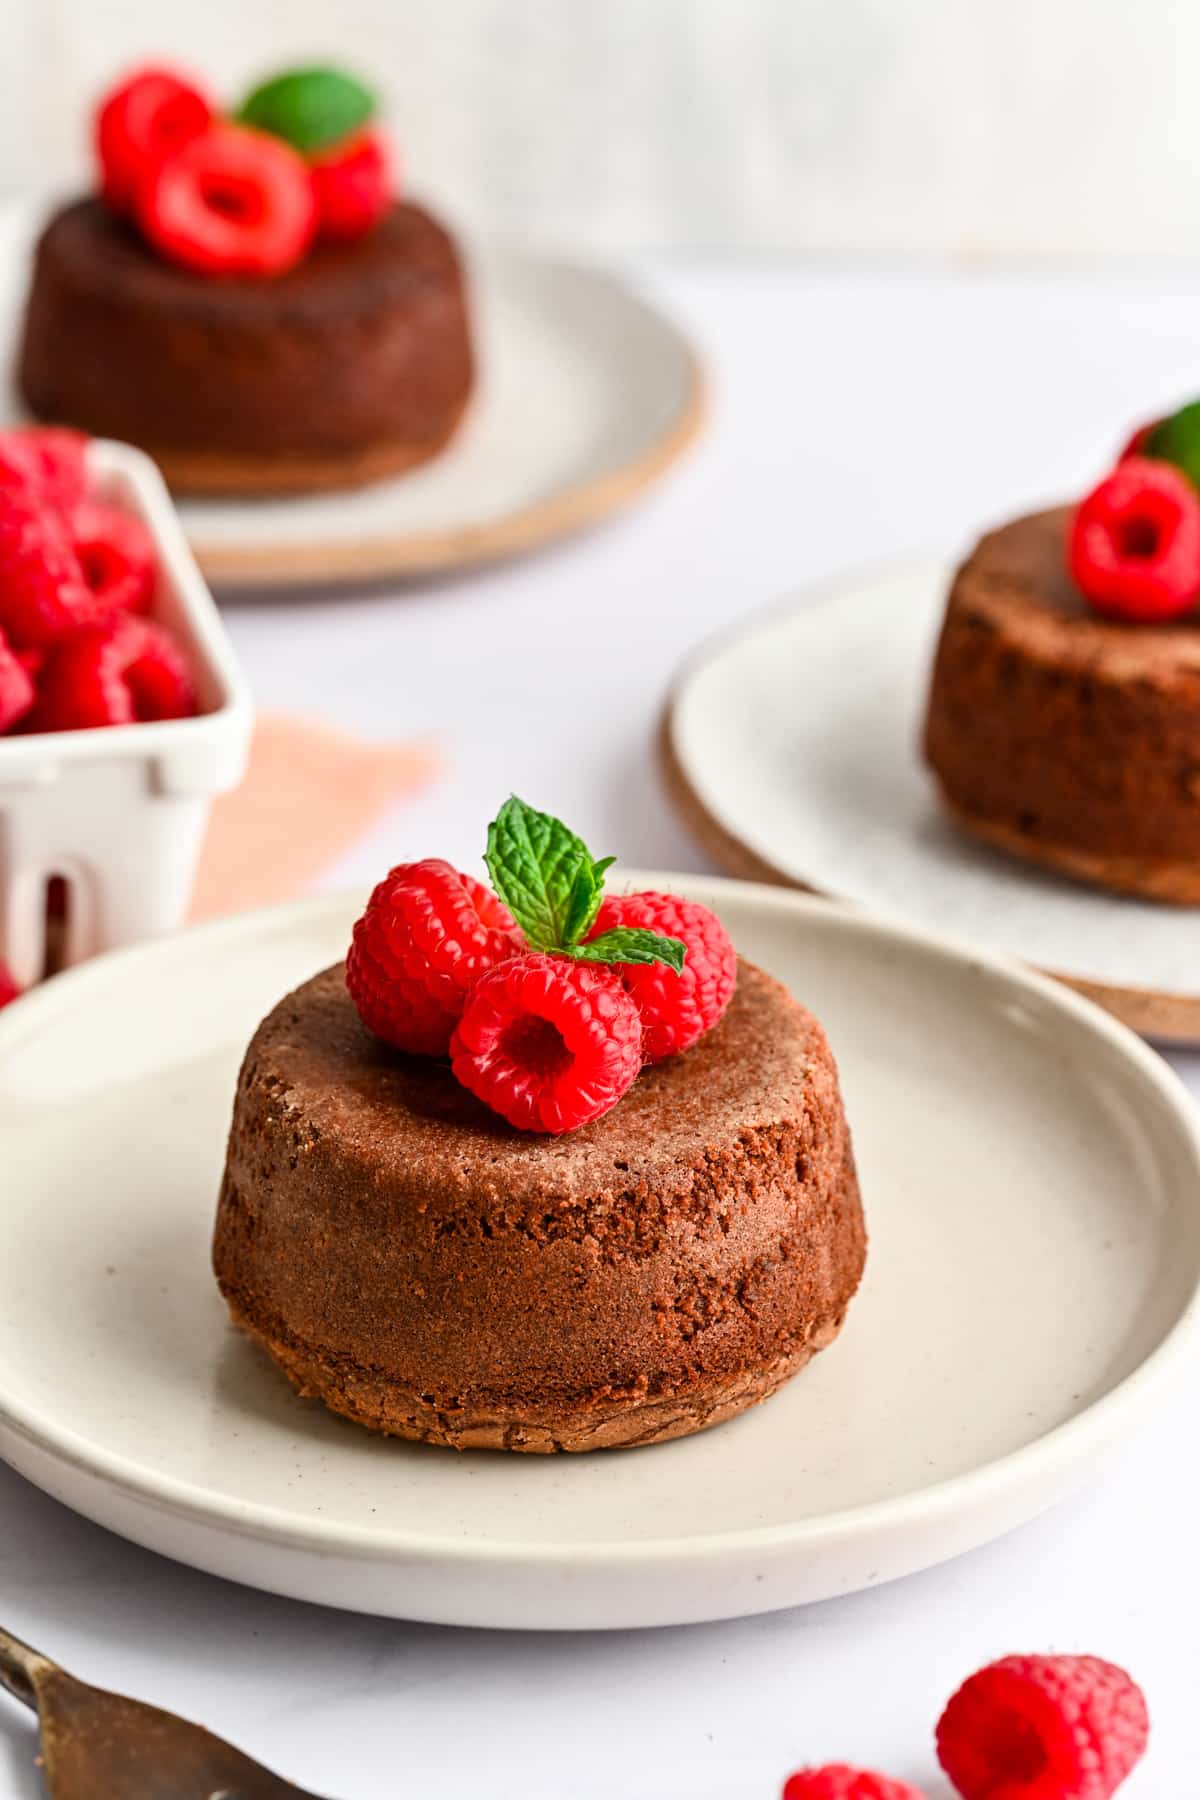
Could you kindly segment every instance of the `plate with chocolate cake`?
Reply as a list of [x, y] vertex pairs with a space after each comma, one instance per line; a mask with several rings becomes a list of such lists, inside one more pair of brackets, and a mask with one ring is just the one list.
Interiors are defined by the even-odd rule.
[[1020, 1524], [1088, 1478], [1187, 1362], [1200, 1320], [1200, 1135], [1182, 1088], [1135, 1036], [1056, 982], [786, 889], [610, 869], [557, 821], [510, 800], [488, 834], [487, 883], [433, 856], [389, 871], [367, 899], [324, 898], [204, 926], [70, 971], [0, 1013], [0, 1124], [6, 1148], [0, 1304], [0, 1455], [31, 1480], [105, 1527], [189, 1564], [278, 1593], [384, 1615], [493, 1627], [617, 1628], [736, 1616], [828, 1597], [946, 1560]]
[[731, 871], [817, 890], [1025, 959], [1063, 978], [1151, 1038], [1200, 1043], [1200, 492], [1200, 406], [1136, 434], [1129, 453], [1083, 502], [1032, 514], [985, 533], [961, 564], [925, 559], [843, 577], [779, 603], [701, 649], [674, 684], [661, 744], [668, 787], [694, 832]]
[[608, 273], [531, 251], [463, 246], [436, 213], [401, 190], [395, 155], [377, 121], [375, 96], [344, 70], [304, 67], [269, 78], [227, 111], [201, 83], [168, 68], [137, 69], [105, 95], [94, 118], [95, 190], [54, 209], [10, 206], [0, 220], [1, 322], [14, 372], [9, 411], [139, 445], [156, 459], [176, 495], [194, 551], [210, 579], [245, 586], [376, 578], [456, 567], [528, 549], [608, 516], [662, 476], [698, 431], [703, 412], [702, 383], [694, 351], [653, 305]]

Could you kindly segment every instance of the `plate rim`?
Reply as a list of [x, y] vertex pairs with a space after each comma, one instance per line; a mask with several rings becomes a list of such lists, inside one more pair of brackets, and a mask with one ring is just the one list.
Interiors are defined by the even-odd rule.
[[[705, 637], [674, 670], [658, 720], [654, 743], [661, 781], [669, 803], [695, 841], [733, 877], [792, 890], [858, 910], [867, 904], [798, 877], [754, 846], [698, 787], [679, 742], [679, 715], [693, 681], [731, 648], [810, 608], [859, 594], [864, 588], [927, 574], [943, 583], [958, 561], [952, 554], [926, 550], [878, 558], [794, 587]], [[1039, 964], [1026, 965], [1096, 1004], [1140, 1036], [1184, 1049], [1200, 1044], [1200, 991], [1193, 993], [1106, 981]]]
[[[215, 1532], [286, 1549], [380, 1564], [437, 1567], [449, 1572], [590, 1570], [682, 1572], [710, 1562], [851, 1546], [872, 1538], [903, 1533], [999, 1502], [1025, 1488], [1047, 1490], [1065, 1470], [1085, 1467], [1179, 1375], [1200, 1346], [1200, 1265], [1190, 1293], [1162, 1339], [1117, 1385], [1029, 1443], [930, 1486], [798, 1521], [636, 1541], [589, 1539], [559, 1545], [513, 1540], [475, 1541], [365, 1529], [295, 1516], [259, 1502], [228, 1501], [179, 1478], [148, 1470], [45, 1421], [44, 1414], [9, 1395], [0, 1369], [0, 1453], [5, 1461], [13, 1438], [124, 1499]], [[628, 879], [735, 892], [757, 905], [824, 923], [843, 933], [871, 936], [1005, 982], [1073, 1021], [1133, 1063], [1172, 1116], [1197, 1172], [1196, 1195], [1200, 1206], [1200, 1117], [1175, 1072], [1128, 1028], [1062, 984], [1001, 956], [977, 951], [948, 936], [785, 888], [706, 874], [628, 870]], [[302, 929], [325, 918], [342, 920], [363, 896], [353, 892], [307, 898], [211, 921], [102, 957], [63, 974], [0, 1014], [0, 1066], [26, 1035], [138, 962], [203, 950], [228, 938]]]

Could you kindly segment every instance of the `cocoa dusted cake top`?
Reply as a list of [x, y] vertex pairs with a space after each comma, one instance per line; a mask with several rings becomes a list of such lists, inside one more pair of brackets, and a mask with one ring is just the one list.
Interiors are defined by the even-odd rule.
[[1019, 635], [1024, 650], [1055, 664], [1081, 668], [1113, 678], [1200, 671], [1200, 619], [1193, 616], [1141, 625], [1102, 617], [1090, 607], [1069, 572], [1066, 549], [1073, 509], [1062, 507], [1019, 518], [985, 535], [959, 572], [954, 589], [955, 602], [1006, 635]]
[[402, 1053], [378, 1041], [364, 1026], [347, 991], [341, 964], [319, 974], [281, 1004], [262, 1025], [247, 1060], [256, 1084], [268, 1083], [281, 1102], [319, 1132], [335, 1134], [342, 1147], [356, 1146], [383, 1185], [436, 1200], [471, 1194], [507, 1201], [563, 1201], [646, 1186], [669, 1189], [716, 1151], [734, 1151], [745, 1132], [796, 1116], [809, 1087], [814, 1046], [823, 1042], [819, 1026], [774, 979], [742, 960], [732, 1001], [722, 1020], [687, 1053], [645, 1069], [618, 1106], [590, 1123], [562, 1136], [540, 1136], [514, 1129], [459, 1083], [445, 1061]]

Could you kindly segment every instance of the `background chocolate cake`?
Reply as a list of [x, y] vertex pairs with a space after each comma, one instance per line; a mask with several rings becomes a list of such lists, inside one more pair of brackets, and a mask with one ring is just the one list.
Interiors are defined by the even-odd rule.
[[452, 238], [430, 214], [413, 203], [397, 203], [364, 235], [348, 242], [319, 242], [295, 267], [272, 277], [209, 277], [165, 260], [124, 220], [90, 197], [67, 206], [49, 222], [37, 247], [17, 373], [23, 397], [37, 417], [135, 443], [151, 453], [178, 490], [228, 492], [305, 490], [359, 483], [418, 464], [442, 449], [457, 427], [472, 389], [473, 362], [463, 270]]

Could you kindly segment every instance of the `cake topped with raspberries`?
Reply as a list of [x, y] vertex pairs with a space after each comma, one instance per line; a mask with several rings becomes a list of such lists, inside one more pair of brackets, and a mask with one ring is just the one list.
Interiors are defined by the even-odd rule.
[[214, 1269], [234, 1320], [263, 1345], [299, 1389], [374, 1430], [457, 1448], [571, 1451], [652, 1443], [712, 1426], [768, 1396], [837, 1335], [863, 1271], [865, 1236], [855, 1165], [833, 1057], [820, 1025], [772, 977], [739, 958], [718, 918], [699, 903], [666, 893], [604, 894], [607, 868], [559, 821], [512, 798], [488, 831], [489, 887], [437, 858], [399, 865], [378, 885], [354, 929], [348, 956], [283, 999], [254, 1034], [239, 1079], [214, 1239]]
[[184, 491], [257, 492], [315, 489], [363, 482], [424, 462], [448, 442], [462, 418], [474, 379], [464, 275], [454, 240], [429, 212], [398, 195], [395, 168], [369, 89], [343, 70], [311, 67], [291, 70], [262, 83], [226, 116], [201, 84], [172, 70], [151, 66], [135, 71], [104, 96], [94, 120], [97, 192], [66, 205], [50, 219], [37, 245], [18, 364], [21, 395], [38, 418], [138, 444], [155, 456], [174, 487]]
[[1011, 521], [983, 538], [954, 577], [938, 646], [925, 721], [924, 748], [949, 814], [964, 830], [1002, 850], [1121, 893], [1179, 904], [1200, 905], [1200, 402], [1136, 433], [1113, 471], [1080, 503]]

